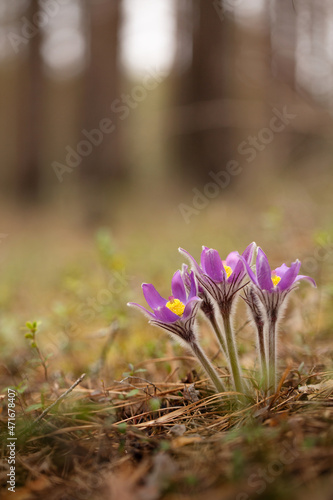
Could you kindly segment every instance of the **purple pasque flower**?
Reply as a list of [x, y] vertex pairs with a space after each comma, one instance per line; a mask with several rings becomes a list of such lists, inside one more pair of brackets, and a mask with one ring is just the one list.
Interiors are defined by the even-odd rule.
[[251, 280], [255, 286], [256, 292], [261, 301], [265, 307], [267, 313], [271, 316], [273, 320], [277, 320], [279, 309], [288, 294], [297, 287], [300, 280], [307, 280], [316, 288], [315, 280], [308, 276], [298, 274], [300, 269], [301, 263], [298, 259], [288, 267], [285, 263], [273, 270], [272, 271], [266, 255], [261, 248], [258, 248], [256, 263], [256, 272], [255, 274], [248, 263], [246, 263], [247, 272]]
[[238, 291], [243, 287], [242, 283], [247, 274], [245, 263], [250, 266], [254, 250], [256, 245], [253, 241], [245, 250], [242, 255], [235, 251], [229, 253], [225, 260], [222, 260], [217, 250], [203, 246], [201, 257], [201, 265], [199, 266], [195, 259], [185, 250], [181, 248], [178, 250], [187, 257], [191, 263], [197, 279], [203, 291], [213, 298], [219, 304], [220, 308], [230, 308], [233, 299]]
[[[316, 288], [316, 282], [310, 277], [298, 274], [301, 266], [301, 261], [297, 260], [289, 267], [284, 264], [273, 270], [271, 270], [267, 257], [261, 248], [258, 248], [256, 263], [256, 273], [254, 273], [250, 266], [246, 263], [247, 272], [252, 282], [251, 286], [252, 292], [246, 297], [251, 299], [253, 307], [257, 298], [259, 307], [261, 304], [262, 312], [267, 322], [267, 326], [262, 353], [263, 364], [265, 361], [264, 357], [267, 350], [268, 355], [267, 363], [268, 377], [268, 386], [271, 393], [275, 393], [277, 386], [276, 368], [277, 348], [277, 336], [279, 319], [280, 319], [287, 295], [296, 288], [299, 282], [304, 279], [308, 281]], [[248, 305], [252, 305], [247, 301]]]
[[[202, 300], [201, 305], [201, 309], [205, 315], [209, 316], [214, 313], [214, 307], [210, 295], [208, 295], [203, 287], [197, 282], [197, 296]], [[184, 284], [187, 290], [190, 290], [191, 279], [191, 275], [194, 274], [193, 271], [188, 271], [188, 265], [183, 264], [181, 273]]]
[[222, 349], [226, 353], [232, 374], [235, 388], [239, 393], [244, 393], [244, 387], [241, 370], [238, 358], [237, 348], [231, 320], [232, 312], [232, 305], [238, 291], [244, 286], [243, 281], [247, 276], [246, 267], [245, 263], [251, 264], [255, 243], [251, 243], [245, 250], [241, 256], [238, 252], [232, 252], [227, 256], [226, 260], [222, 260], [217, 250], [204, 247], [201, 254], [201, 267], [187, 251], [179, 249], [190, 261], [197, 279], [202, 288], [211, 300], [215, 301], [218, 307], [222, 317], [224, 329], [224, 336], [219, 327], [217, 318], [215, 316], [215, 321], [217, 328], [214, 328]]
[[[197, 294], [200, 299], [202, 299], [200, 308], [203, 313], [206, 317], [210, 323], [220, 343], [221, 349], [224, 355], [226, 355], [226, 346], [224, 337], [217, 320], [216, 321], [214, 306], [212, 298], [202, 286], [198, 282], [198, 290]], [[182, 278], [186, 288], [189, 289], [191, 280], [190, 278], [194, 271], [188, 271], [188, 267], [186, 264], [182, 264]]]
[[152, 284], [143, 283], [142, 288], [144, 296], [151, 309], [151, 311], [136, 303], [128, 303], [128, 305], [137, 307], [150, 319], [149, 323], [160, 327], [176, 335], [187, 342], [191, 342], [195, 339], [195, 335], [193, 331], [196, 315], [202, 300], [197, 295], [197, 285], [193, 273], [190, 273], [189, 280], [186, 288], [181, 273], [178, 269], [173, 276], [171, 284], [172, 295], [167, 300], [160, 295]]
[[196, 315], [202, 301], [198, 296], [197, 284], [193, 272], [189, 273], [184, 282], [180, 271], [176, 271], [172, 279], [171, 287], [172, 293], [168, 300], [162, 297], [151, 284], [143, 284], [142, 289], [147, 302], [151, 309], [151, 311], [136, 303], [128, 303], [128, 305], [137, 307], [147, 315], [150, 319], [149, 323], [160, 327], [175, 335], [186, 343], [201, 364], [204, 369], [216, 388], [217, 392], [225, 392], [225, 387], [214, 367], [205, 354], [198, 342], [195, 326]]

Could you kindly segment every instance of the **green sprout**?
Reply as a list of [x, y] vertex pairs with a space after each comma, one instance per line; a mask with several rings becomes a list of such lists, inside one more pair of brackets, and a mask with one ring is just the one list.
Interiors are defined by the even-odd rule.
[[130, 371], [123, 372], [123, 377], [135, 377], [137, 374], [146, 372], [147, 370], [143, 368], [141, 368], [135, 369], [134, 365], [131, 363], [129, 363], [128, 366]]
[[30, 344], [31, 348], [35, 350], [37, 354], [44, 371], [45, 380], [48, 382], [48, 370], [47, 372], [48, 367], [47, 358], [48, 360], [49, 356], [44, 356], [39, 347], [37, 343], [37, 340], [36, 335], [41, 322], [32, 321], [34, 322], [27, 321], [25, 326], [28, 330], [24, 337], [30, 340]]

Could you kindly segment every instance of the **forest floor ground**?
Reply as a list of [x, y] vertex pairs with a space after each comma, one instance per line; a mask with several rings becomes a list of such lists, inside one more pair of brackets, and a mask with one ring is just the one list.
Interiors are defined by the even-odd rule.
[[[1, 349], [0, 372], [0, 477], [3, 499], [36, 500], [93, 500], [97, 499], [138, 500], [306, 499], [329, 500], [333, 496], [333, 370], [332, 361], [333, 229], [320, 212], [287, 197], [278, 207], [272, 202], [256, 208], [244, 218], [244, 207], [230, 199], [214, 204], [187, 225], [180, 221], [175, 209], [163, 206], [157, 214], [149, 204], [139, 213], [131, 207], [97, 221], [88, 219], [78, 210], [27, 211], [23, 216], [13, 211], [6, 221], [7, 235], [1, 239], [0, 325]], [[216, 395], [192, 356], [163, 332], [149, 325], [144, 317], [125, 307], [129, 299], [144, 304], [140, 286], [141, 282], [152, 282], [167, 297], [172, 275], [183, 263], [176, 249], [181, 245], [199, 258], [202, 245], [212, 246], [225, 255], [235, 249], [241, 251], [253, 240], [263, 247], [274, 267], [299, 259], [304, 262], [301, 271], [317, 279], [318, 289], [313, 289], [305, 283], [291, 297], [279, 333], [279, 389], [272, 398], [257, 389], [245, 408], [235, 408], [232, 394]], [[246, 378], [255, 378], [257, 364], [254, 332], [248, 323], [244, 304], [239, 301], [235, 322], [241, 363]], [[201, 321], [201, 342], [227, 384], [230, 377], [227, 365], [207, 324]], [[15, 444], [15, 495], [8, 490], [11, 452], [8, 442]], [[27, 321], [39, 321], [35, 344], [25, 337]], [[10, 392], [15, 391], [15, 427], [10, 426]], [[81, 382], [62, 399], [57, 400], [84, 374]], [[56, 405], [43, 415], [44, 410], [57, 401]]]

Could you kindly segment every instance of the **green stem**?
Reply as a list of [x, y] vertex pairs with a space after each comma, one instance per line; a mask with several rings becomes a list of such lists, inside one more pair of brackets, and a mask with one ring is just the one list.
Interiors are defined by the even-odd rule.
[[191, 349], [197, 358], [212, 381], [218, 393], [227, 392], [218, 374], [213, 366], [200, 346], [196, 341], [190, 343]]
[[268, 339], [268, 355], [269, 377], [269, 384], [270, 392], [269, 390], [270, 395], [275, 394], [276, 390], [276, 321], [271, 319], [269, 322]]
[[261, 369], [261, 374], [263, 381], [264, 386], [266, 391], [267, 379], [268, 376], [267, 371], [267, 363], [265, 347], [264, 336], [264, 327], [262, 323], [258, 324], [257, 323], [258, 343], [259, 354]]
[[214, 313], [213, 313], [208, 316], [208, 318], [212, 326], [220, 345], [223, 354], [226, 356], [227, 350], [227, 348], [225, 340], [222, 332], [219, 326]]
[[33, 332], [33, 343], [34, 341], [36, 351], [39, 357], [44, 370], [44, 374], [46, 382], [48, 382], [48, 376], [47, 365], [45, 359], [40, 350], [37, 344], [36, 339], [36, 332]]
[[234, 381], [235, 388], [237, 392], [244, 393], [241, 373], [235, 341], [233, 331], [231, 326], [230, 317], [230, 313], [222, 314], [227, 348], [228, 356], [233, 377]]

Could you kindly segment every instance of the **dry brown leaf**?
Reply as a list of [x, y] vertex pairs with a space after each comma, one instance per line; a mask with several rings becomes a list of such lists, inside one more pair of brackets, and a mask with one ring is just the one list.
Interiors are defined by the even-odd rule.
[[40, 492], [52, 486], [52, 483], [48, 477], [44, 475], [40, 475], [37, 479], [27, 482], [26, 487], [26, 488], [31, 490], [33, 492]]
[[202, 438], [200, 436], [196, 436], [190, 437], [182, 436], [174, 439], [171, 443], [172, 448], [175, 449], [180, 448], [187, 445], [195, 443], [202, 442]]
[[26, 487], [22, 487], [15, 490], [15, 493], [8, 491], [8, 490], [4, 493], [2, 493], [1, 500], [14, 500], [12, 499], [19, 500], [34, 500], [35, 496], [33, 492]]

